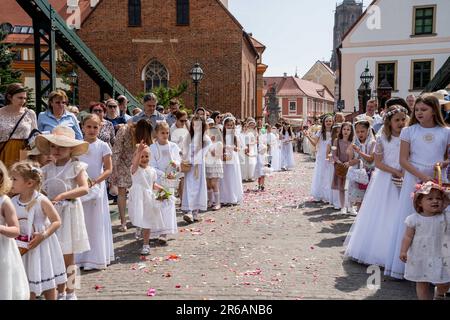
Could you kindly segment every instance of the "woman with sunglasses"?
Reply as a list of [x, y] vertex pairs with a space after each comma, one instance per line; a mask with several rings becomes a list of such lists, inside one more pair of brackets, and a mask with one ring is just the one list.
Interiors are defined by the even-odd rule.
[[[110, 99], [106, 101], [106, 113], [104, 117], [107, 120], [112, 123], [115, 131], [115, 134], [121, 126], [126, 124], [127, 122], [127, 114], [125, 113], [121, 114], [118, 102], [114, 99]], [[128, 119], [130, 118], [128, 115]]]
[[66, 109], [68, 98], [65, 92], [61, 90], [57, 90], [50, 93], [48, 99], [48, 109], [45, 111], [40, 113], [38, 117], [38, 127], [39, 131], [44, 132], [52, 132], [53, 129], [59, 125], [63, 125], [71, 128], [75, 133], [75, 138], [78, 140], [83, 140], [83, 136], [77, 119], [75, 115], [68, 111]]
[[105, 119], [104, 118], [106, 112], [106, 108], [105, 104], [99, 102], [99, 103], [94, 104], [90, 107], [90, 111], [92, 114], [96, 114], [100, 118], [101, 122], [101, 128], [98, 137], [101, 141], [107, 142], [111, 149], [114, 144], [115, 140], [115, 133], [113, 124], [109, 121]]

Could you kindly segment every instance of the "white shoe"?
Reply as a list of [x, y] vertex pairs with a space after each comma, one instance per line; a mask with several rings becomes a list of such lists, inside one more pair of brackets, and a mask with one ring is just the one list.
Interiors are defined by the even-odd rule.
[[354, 207], [351, 207], [348, 212], [349, 215], [356, 216], [357, 214], [357, 212]]
[[347, 208], [345, 207], [341, 209], [341, 214], [347, 214]]
[[66, 300], [66, 294], [65, 292], [63, 293], [58, 293], [57, 298], [57, 300]]
[[68, 293], [66, 296], [66, 300], [78, 300], [76, 294], [74, 293]]
[[148, 245], [144, 245], [140, 252], [141, 255], [149, 255], [150, 253], [150, 246]]
[[142, 239], [142, 232], [141, 228], [137, 227], [136, 228], [135, 235], [135, 239], [138, 240]]

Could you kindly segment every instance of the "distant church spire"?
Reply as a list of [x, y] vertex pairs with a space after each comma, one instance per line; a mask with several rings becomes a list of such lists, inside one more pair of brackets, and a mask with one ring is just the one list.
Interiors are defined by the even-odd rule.
[[295, 77], [295, 78], [299, 78], [298, 75], [297, 71], [297, 67], [296, 66]]

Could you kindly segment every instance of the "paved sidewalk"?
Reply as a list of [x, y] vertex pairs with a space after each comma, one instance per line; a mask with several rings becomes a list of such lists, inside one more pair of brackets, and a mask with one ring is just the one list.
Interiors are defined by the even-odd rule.
[[318, 204], [307, 202], [314, 164], [307, 156], [296, 154], [297, 168], [293, 171], [277, 173], [267, 179], [265, 192], [255, 192], [256, 183], [244, 184], [245, 198], [243, 205], [203, 214], [203, 222], [187, 225], [179, 215], [179, 232], [165, 248], [151, 242], [151, 255], [142, 261], [139, 252], [143, 242], [134, 240], [134, 227], [124, 234], [117, 231], [117, 220], [113, 224], [115, 252], [118, 260], [105, 271], [81, 272], [81, 288], [77, 291], [80, 299], [236, 299], [415, 299], [415, 287], [411, 282], [382, 279], [380, 290], [370, 290], [366, 285], [370, 275], [365, 267], [350, 261], [343, 261], [343, 243], [355, 217], [343, 215], [329, 207], [323, 207]]

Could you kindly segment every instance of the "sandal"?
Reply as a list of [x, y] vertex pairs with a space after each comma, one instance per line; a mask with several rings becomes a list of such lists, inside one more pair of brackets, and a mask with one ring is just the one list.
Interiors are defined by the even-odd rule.
[[117, 229], [121, 232], [126, 232], [127, 230], [127, 226], [126, 225], [122, 225]]

